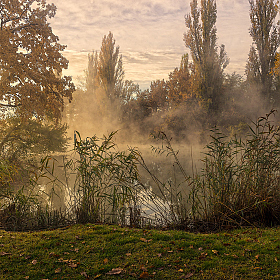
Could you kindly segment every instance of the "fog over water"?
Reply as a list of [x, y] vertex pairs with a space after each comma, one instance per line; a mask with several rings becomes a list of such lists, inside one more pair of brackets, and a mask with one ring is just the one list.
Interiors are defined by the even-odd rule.
[[[63, 55], [69, 60], [69, 69], [65, 71], [65, 75], [72, 75], [75, 82], [79, 80], [78, 76], [82, 76], [87, 66], [87, 56], [90, 51], [100, 49], [102, 37], [110, 31], [114, 34], [117, 43], [120, 47], [120, 51], [123, 56], [123, 65], [126, 74], [125, 78], [138, 83], [142, 89], [148, 88], [152, 80], [167, 78], [169, 73], [180, 64], [181, 57], [187, 50], [183, 41], [183, 35], [186, 30], [184, 16], [190, 12], [190, 0], [140, 0], [136, 1], [128, 0], [115, 1], [111, 0], [47, 0], [57, 5], [57, 14], [50, 22], [54, 33], [59, 36], [60, 43], [68, 46]], [[249, 34], [250, 21], [249, 16], [249, 3], [245, 0], [217, 0], [218, 18], [217, 16], [218, 44], [225, 44], [227, 53], [230, 58], [230, 63], [226, 71], [230, 73], [235, 71], [243, 76], [251, 41]]]

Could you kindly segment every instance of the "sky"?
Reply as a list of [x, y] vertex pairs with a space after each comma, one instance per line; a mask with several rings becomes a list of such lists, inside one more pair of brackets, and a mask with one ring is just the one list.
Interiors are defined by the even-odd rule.
[[[139, 84], [141, 89], [149, 88], [151, 81], [162, 79], [167, 80], [170, 72], [180, 65], [182, 55], [188, 52], [183, 40], [183, 36], [187, 29], [185, 25], [185, 15], [190, 13], [190, 0], [68, 0], [48, 0], [47, 2], [56, 4], [57, 10], [56, 16], [49, 21], [55, 35], [59, 37], [60, 43], [67, 46], [64, 55], [69, 61], [69, 68], [63, 74], [72, 76], [77, 86], [79, 81], [84, 79], [84, 71], [87, 67], [87, 55], [94, 50], [100, 50], [103, 37], [111, 31], [123, 57], [123, 66], [125, 73], [125, 78]], [[225, 71], [229, 73], [237, 73], [243, 75], [250, 47], [252, 42], [249, 32], [250, 23], [249, 14], [249, 5], [247, 0], [217, 0], [217, 25], [218, 45], [224, 44], [231, 62]]]

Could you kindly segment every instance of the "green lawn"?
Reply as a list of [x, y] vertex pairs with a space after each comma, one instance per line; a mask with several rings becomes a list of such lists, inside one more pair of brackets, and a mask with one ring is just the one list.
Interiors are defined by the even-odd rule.
[[89, 224], [85, 225], [77, 225], [55, 230], [31, 232], [10, 232], [0, 231], [0, 279], [116, 279], [209, 279], [213, 280], [220, 279], [280, 279], [280, 227], [269, 229], [244, 229], [214, 234], [198, 234], [181, 231], [166, 231], [122, 228], [118, 226], [96, 225]]

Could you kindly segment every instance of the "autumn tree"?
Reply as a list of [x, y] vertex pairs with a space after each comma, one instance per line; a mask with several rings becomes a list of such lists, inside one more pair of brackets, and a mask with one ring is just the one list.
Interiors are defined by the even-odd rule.
[[[17, 170], [11, 173], [10, 181], [17, 182], [17, 186], [27, 183], [41, 155], [52, 152], [64, 151], [67, 145], [66, 126], [60, 123], [65, 100], [71, 101], [74, 88], [71, 77], [63, 76], [62, 71], [68, 67], [68, 61], [63, 57], [62, 52], [66, 46], [61, 45], [57, 36], [53, 34], [48, 20], [56, 15], [56, 7], [52, 4], [47, 4], [45, 0], [1, 0], [0, 5], [0, 109], [1, 113], [0, 118], [0, 165], [4, 163], [9, 170]], [[0, 178], [3, 174], [3, 169], [0, 169]], [[21, 178], [27, 181], [18, 183]], [[24, 174], [23, 178], [19, 174]]]
[[155, 80], [157, 81], [152, 81], [150, 87], [148, 98], [149, 105], [151, 109], [151, 111], [155, 113], [160, 110], [160, 111], [164, 110], [168, 108], [168, 96], [167, 83], [163, 80]]
[[66, 46], [59, 44], [57, 36], [53, 34], [52, 29], [47, 20], [55, 16], [56, 8], [54, 4], [46, 4], [46, 0], [1, 0], [0, 7], [0, 109], [4, 112], [13, 109], [14, 113], [24, 118], [37, 117], [48, 117], [60, 119], [64, 104], [65, 98], [71, 101], [74, 87], [70, 77], [62, 76], [62, 70], [68, 68], [68, 62], [61, 53]]
[[217, 15], [216, 0], [201, 0], [201, 6], [199, 9], [197, 0], [192, 0], [190, 4], [191, 12], [186, 16], [185, 21], [188, 30], [184, 37], [186, 47], [189, 48], [193, 64], [194, 81], [196, 84], [197, 92], [197, 96], [208, 113], [209, 114], [217, 113], [221, 102], [221, 92], [223, 81], [223, 72], [229, 61], [226, 54], [224, 45], [221, 45], [219, 50], [217, 46], [217, 30], [215, 25], [216, 23]]
[[250, 8], [250, 17], [251, 23], [250, 32], [253, 42], [249, 54], [248, 61], [246, 67], [246, 73], [248, 82], [257, 86], [261, 86], [261, 92], [267, 104], [270, 101], [273, 87], [273, 77], [272, 73], [275, 63], [275, 58], [277, 50], [280, 45], [280, 25], [275, 21], [279, 10], [278, 5], [278, 1], [272, 0], [249, 0]]
[[169, 75], [169, 80], [167, 81], [168, 95], [169, 106], [172, 108], [175, 108], [184, 102], [189, 101], [193, 98], [193, 91], [192, 85], [193, 83], [190, 66], [188, 58], [188, 54], [184, 54], [186, 55], [183, 55], [181, 60], [180, 67], [176, 67]]

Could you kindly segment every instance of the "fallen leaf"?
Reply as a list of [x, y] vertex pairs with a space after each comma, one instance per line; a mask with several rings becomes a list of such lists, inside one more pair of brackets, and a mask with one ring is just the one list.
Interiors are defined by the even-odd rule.
[[183, 269], [179, 269], [178, 272], [183, 272]]
[[147, 268], [145, 266], [141, 266], [140, 269], [144, 271], [147, 271]]
[[204, 249], [201, 247], [197, 249], [200, 251], [202, 251]]
[[54, 257], [57, 258], [61, 256], [53, 252], [49, 253], [50, 258], [51, 257]]
[[103, 260], [104, 264], [107, 264], [108, 263], [108, 259], [106, 258]]
[[71, 262], [67, 265], [72, 268], [76, 268], [78, 265], [72, 262]]
[[97, 275], [92, 279], [100, 278], [99, 277], [103, 275], [99, 274]]
[[87, 277], [87, 273], [85, 272], [81, 272], [81, 275]]
[[55, 271], [55, 273], [60, 273], [61, 272], [61, 268], [57, 268]]
[[259, 259], [259, 255], [257, 255], [254, 257], [258, 260]]
[[25, 276], [24, 279], [29, 279], [29, 276]]
[[166, 251], [169, 253], [173, 253], [173, 251]]
[[0, 254], [1, 256], [8, 255], [13, 255], [11, 253], [1, 252]]
[[254, 269], [258, 269], [262, 270], [262, 267], [254, 267]]
[[200, 260], [206, 258], [207, 254], [208, 253], [203, 253], [205, 252], [201, 253], [201, 255], [199, 257]]
[[148, 242], [152, 241], [152, 239], [146, 240], [148, 239], [142, 238], [139, 239], [144, 242]]
[[181, 279], [188, 279], [194, 275], [193, 273], [189, 273], [185, 275], [183, 275], [180, 277], [178, 278]]
[[156, 255], [159, 257], [162, 257], [162, 254], [160, 253]]
[[79, 251], [79, 248], [75, 248], [74, 251], [77, 252]]
[[192, 245], [190, 245], [189, 248], [192, 249], [195, 247]]
[[126, 256], [131, 256], [133, 254], [129, 253], [126, 253]]
[[277, 256], [276, 258], [275, 256], [275, 261], [278, 262]]
[[143, 272], [141, 273], [139, 278], [148, 278], [149, 277], [149, 273], [147, 272]]
[[35, 259], [31, 262], [33, 265], [36, 265], [38, 261]]
[[213, 253], [217, 255], [218, 253], [218, 251], [216, 250], [212, 250]]
[[123, 270], [122, 268], [115, 268], [113, 269], [107, 273], [105, 274], [110, 275], [116, 275], [120, 274]]

